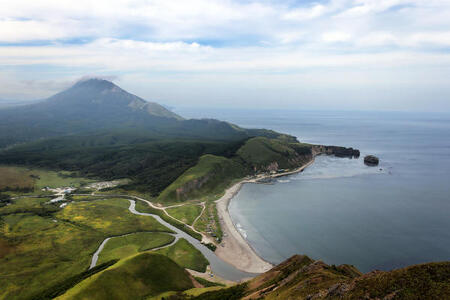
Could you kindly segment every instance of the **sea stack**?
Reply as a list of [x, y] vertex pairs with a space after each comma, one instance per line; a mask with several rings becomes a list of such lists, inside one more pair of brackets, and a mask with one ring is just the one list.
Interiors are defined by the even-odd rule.
[[364, 159], [364, 163], [369, 166], [377, 166], [379, 163], [379, 158], [375, 156], [371, 155], [366, 155]]

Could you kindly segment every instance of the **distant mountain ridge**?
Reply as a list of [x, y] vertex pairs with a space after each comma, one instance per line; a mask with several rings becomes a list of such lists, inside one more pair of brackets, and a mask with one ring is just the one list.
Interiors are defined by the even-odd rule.
[[113, 105], [122, 106], [123, 110], [127, 107], [137, 111], [141, 110], [153, 116], [162, 117], [173, 118], [181, 121], [183, 118], [154, 102], [149, 102], [139, 97], [127, 92], [111, 82], [103, 79], [91, 78], [93, 79], [83, 80], [78, 82], [72, 87], [45, 100], [45, 102], [49, 102], [54, 106], [56, 101], [60, 104], [69, 105], [77, 105], [81, 104], [90, 106], [95, 105]]
[[107, 134], [113, 132], [126, 132], [127, 136], [134, 135], [156, 138], [180, 138], [225, 140], [236, 140], [259, 135], [274, 137], [280, 134], [269, 130], [245, 129], [229, 123], [211, 119], [193, 120], [186, 120], [162, 106], [154, 102], [148, 102], [141, 98], [125, 91], [113, 83], [103, 79], [87, 79], [79, 82], [67, 89], [40, 102], [22, 106], [0, 109], [0, 149], [12, 145], [41, 139], [71, 135], [89, 135], [102, 133]]

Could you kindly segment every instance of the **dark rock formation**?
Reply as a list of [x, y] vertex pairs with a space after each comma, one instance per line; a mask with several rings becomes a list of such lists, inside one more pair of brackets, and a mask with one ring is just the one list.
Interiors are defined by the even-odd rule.
[[375, 156], [371, 155], [366, 155], [364, 159], [364, 163], [369, 166], [377, 166], [379, 163], [379, 158]]
[[359, 158], [361, 152], [357, 149], [343, 147], [337, 146], [314, 145], [313, 148], [314, 155], [325, 154], [330, 155], [334, 155], [338, 157]]

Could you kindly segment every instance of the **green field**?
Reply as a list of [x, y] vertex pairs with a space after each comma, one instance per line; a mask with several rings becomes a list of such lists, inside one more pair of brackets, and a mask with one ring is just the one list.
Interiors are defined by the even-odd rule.
[[170, 208], [165, 210], [170, 214], [170, 215], [186, 224], [192, 225], [194, 221], [200, 214], [202, 210], [202, 206], [194, 204], [187, 204], [182, 206]]
[[197, 221], [194, 226], [197, 231], [203, 232], [209, 235], [214, 234], [215, 236], [214, 238], [222, 239], [223, 234], [218, 217], [217, 210], [214, 202], [206, 202], [206, 207], [204, 211], [200, 217]]
[[167, 256], [174, 261], [179, 265], [183, 267], [201, 272], [205, 272], [206, 268], [209, 263], [200, 251], [198, 250], [187, 241], [184, 239], [180, 239], [177, 243], [172, 246], [158, 250], [155, 252]]
[[45, 204], [52, 199], [50, 198], [40, 198], [27, 197], [21, 198], [11, 200], [11, 204], [6, 206], [0, 207], [0, 216], [5, 215], [17, 213], [34, 213], [42, 215], [46, 212], [54, 211], [58, 211], [58, 206], [51, 204]]
[[[169, 231], [152, 218], [131, 214], [128, 210], [129, 200], [119, 199], [108, 199], [99, 201], [72, 203], [56, 212], [46, 206], [55, 207], [51, 205], [43, 205], [41, 211], [24, 213], [6, 213], [0, 216], [0, 299], [25, 299], [41, 293], [63, 281], [67, 278], [79, 274], [88, 268], [92, 255], [107, 236], [118, 235], [139, 231]], [[26, 206], [30, 205], [27, 199], [20, 199]], [[8, 206], [0, 209], [4, 213]], [[33, 201], [41, 201], [33, 198], [29, 198]], [[31, 205], [42, 205], [35, 202]], [[12, 205], [18, 206], [20, 202]]]
[[171, 232], [153, 218], [131, 214], [128, 210], [129, 201], [124, 199], [108, 199], [86, 202], [80, 202], [72, 203], [67, 206], [56, 215], [60, 219], [73, 223], [79, 224], [81, 226], [86, 226], [95, 230], [103, 232], [109, 236], [142, 231], [148, 231]]
[[122, 259], [133, 255], [139, 252], [141, 252], [166, 245], [172, 243], [175, 238], [170, 235], [162, 233], [156, 233], [141, 232], [119, 237], [113, 238], [109, 240], [99, 256], [98, 264], [104, 263], [114, 259]]
[[105, 270], [98, 273], [83, 281], [56, 299], [140, 299], [148, 297], [155, 296], [167, 291], [182, 291], [193, 288], [193, 283], [188, 274], [185, 270], [170, 259], [162, 255], [147, 252], [129, 258], [120, 262]]
[[94, 181], [92, 180], [75, 176], [72, 173], [64, 171], [59, 171], [59, 172], [35, 168], [30, 169], [30, 168], [15, 166], [0, 166], [0, 191], [6, 191], [29, 192], [42, 193], [41, 189], [45, 187], [55, 188], [68, 186], [77, 187]]
[[149, 206], [148, 204], [142, 201], [136, 201], [136, 210], [140, 212], [154, 214], [159, 216], [165, 221], [183, 231], [200, 241], [202, 240], [202, 235], [194, 231], [190, 228], [183, 224], [166, 215], [163, 210], [154, 208]]

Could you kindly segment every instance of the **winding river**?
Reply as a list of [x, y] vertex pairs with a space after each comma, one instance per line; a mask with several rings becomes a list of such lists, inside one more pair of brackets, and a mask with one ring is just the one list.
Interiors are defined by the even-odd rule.
[[[157, 215], [138, 212], [135, 207], [137, 205], [135, 200], [128, 199], [130, 203], [129, 211], [134, 214], [144, 216], [149, 216], [155, 218], [160, 223], [171, 230], [175, 232], [175, 234], [171, 234], [176, 238], [174, 242], [168, 245], [159, 248], [151, 249], [154, 250], [170, 246], [178, 240], [178, 239], [183, 238], [193, 245], [197, 249], [202, 253], [209, 262], [213, 274], [230, 281], [239, 281], [246, 278], [253, 277], [259, 274], [244, 272], [225, 262], [218, 257], [208, 248], [199, 241], [181, 230], [173, 226], [165, 221]], [[106, 244], [110, 239], [116, 237], [107, 237], [101, 244], [93, 256], [90, 268], [94, 267], [97, 263], [98, 257]]]

